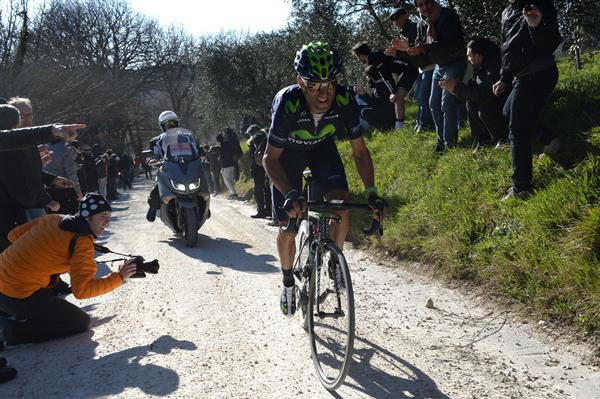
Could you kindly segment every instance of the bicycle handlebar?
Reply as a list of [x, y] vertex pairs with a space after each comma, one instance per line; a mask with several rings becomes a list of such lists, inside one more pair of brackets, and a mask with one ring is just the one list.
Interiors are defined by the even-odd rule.
[[[314, 211], [319, 212], [326, 212], [334, 210], [342, 210], [351, 209], [369, 211], [373, 210], [370, 205], [365, 204], [351, 203], [347, 203], [341, 200], [335, 200], [331, 201], [308, 201], [304, 202]], [[363, 228], [363, 234], [369, 236], [377, 233], [381, 236], [383, 236], [383, 229], [381, 215], [384, 209], [379, 210], [379, 218], [373, 218], [369, 228]], [[289, 218], [287, 225], [283, 229], [283, 233], [290, 233], [292, 232], [297, 233], [298, 229], [298, 218]]]

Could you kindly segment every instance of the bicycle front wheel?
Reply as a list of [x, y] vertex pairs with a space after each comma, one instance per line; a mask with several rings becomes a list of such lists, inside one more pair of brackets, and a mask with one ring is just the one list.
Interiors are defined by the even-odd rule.
[[345, 257], [339, 248], [333, 243], [327, 243], [323, 247], [320, 265], [313, 268], [309, 287], [308, 310], [308, 323], [311, 351], [314, 365], [320, 380], [324, 387], [329, 390], [335, 390], [342, 384], [349, 370], [352, 356], [355, 332], [355, 316], [352, 284], [349, 270]]

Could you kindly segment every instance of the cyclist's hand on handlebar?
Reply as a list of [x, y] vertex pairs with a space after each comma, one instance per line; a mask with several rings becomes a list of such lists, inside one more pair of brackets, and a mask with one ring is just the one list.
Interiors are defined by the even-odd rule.
[[386, 217], [389, 206], [387, 201], [380, 197], [375, 193], [371, 193], [368, 198], [368, 204], [378, 215], [382, 219]]
[[285, 195], [285, 201], [283, 207], [284, 210], [286, 211], [290, 218], [300, 218], [302, 215], [302, 209], [301, 205], [299, 201], [300, 193], [294, 189], [290, 189]]

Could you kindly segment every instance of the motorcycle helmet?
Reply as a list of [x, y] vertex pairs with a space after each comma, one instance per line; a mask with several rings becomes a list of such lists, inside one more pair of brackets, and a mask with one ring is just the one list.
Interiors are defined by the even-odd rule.
[[179, 120], [177, 115], [172, 111], [165, 111], [160, 114], [158, 119], [159, 123], [159, 125], [161, 128], [163, 132], [171, 128], [180, 126], [179, 125]]

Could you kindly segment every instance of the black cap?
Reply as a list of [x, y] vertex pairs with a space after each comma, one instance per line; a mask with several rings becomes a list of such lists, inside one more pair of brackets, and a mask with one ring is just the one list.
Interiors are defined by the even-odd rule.
[[407, 13], [406, 9], [402, 8], [395, 8], [392, 12], [390, 16], [390, 20], [393, 21], [398, 17], [401, 16], [406, 15]]

